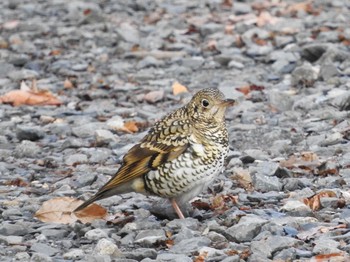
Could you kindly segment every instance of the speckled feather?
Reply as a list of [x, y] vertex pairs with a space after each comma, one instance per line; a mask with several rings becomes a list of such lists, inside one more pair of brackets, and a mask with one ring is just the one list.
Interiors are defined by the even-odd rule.
[[[187, 105], [166, 116], [155, 124], [141, 141], [129, 150], [123, 159], [123, 164], [114, 176], [91, 198], [78, 207], [76, 211], [81, 210], [93, 202], [116, 194], [127, 193], [132, 191], [145, 194], [151, 194], [174, 199], [181, 203], [188, 201], [200, 193], [223, 167], [223, 163], [228, 150], [228, 136], [224, 118], [226, 107], [232, 105], [233, 101], [224, 99], [223, 94], [216, 89], [208, 88], [198, 92]], [[204, 100], [208, 102], [208, 106], [204, 106]]]

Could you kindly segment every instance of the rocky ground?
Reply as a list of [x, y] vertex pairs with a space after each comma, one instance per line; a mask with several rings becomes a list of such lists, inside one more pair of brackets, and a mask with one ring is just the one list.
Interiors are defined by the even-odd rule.
[[[61, 101], [61, 106], [31, 105], [13, 106], [13, 101], [4, 100], [0, 108], [0, 261], [197, 261], [349, 261], [350, 243], [350, 149], [349, 145], [350, 75], [350, 4], [349, 0], [281, 1], [250, 1], [186, 0], [127, 1], [3, 0], [0, 4], [0, 96], [19, 89], [21, 84], [49, 91]], [[131, 194], [114, 197], [98, 202], [109, 210], [109, 220], [98, 219], [90, 223], [60, 224], [40, 221], [34, 216], [45, 201], [59, 197], [87, 198], [114, 174], [124, 153], [143, 136], [147, 128], [166, 113], [185, 104], [193, 93], [201, 88], [217, 86], [229, 97], [235, 98], [240, 103], [226, 113], [230, 139], [230, 151], [225, 172], [219, 176], [211, 188], [195, 199], [193, 217], [184, 220], [172, 219], [158, 209], [167, 205], [157, 198]], [[173, 95], [174, 82], [187, 86], [190, 92]]]

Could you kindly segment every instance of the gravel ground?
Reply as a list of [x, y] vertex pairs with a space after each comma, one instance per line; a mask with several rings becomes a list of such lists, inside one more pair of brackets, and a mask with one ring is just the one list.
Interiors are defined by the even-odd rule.
[[[240, 1], [194, 0], [69, 1], [65, 0], [2, 0], [0, 4], [0, 96], [19, 88], [23, 79], [29, 87], [35, 78], [38, 88], [50, 91], [62, 101], [62, 106], [14, 106], [3, 103], [0, 108], [0, 261], [196, 261], [349, 261], [350, 236], [350, 149], [349, 145], [350, 75], [350, 0], [321, 0], [305, 2], [287, 1]], [[86, 199], [114, 174], [124, 153], [143, 136], [148, 127], [165, 114], [186, 103], [196, 90], [217, 85], [227, 96], [238, 100], [239, 104], [228, 111], [227, 120], [230, 138], [230, 150], [225, 172], [219, 176], [211, 188], [196, 199], [192, 216], [184, 220], [172, 219], [163, 212], [167, 204], [157, 198], [128, 194], [100, 201], [113, 219], [106, 220], [98, 219], [89, 224], [58, 224], [38, 221], [34, 215], [44, 201], [59, 197], [71, 197]], [[190, 93], [173, 95], [172, 84], [177, 81], [188, 87]], [[138, 131], [130, 134], [117, 128], [124, 122], [137, 123]]]

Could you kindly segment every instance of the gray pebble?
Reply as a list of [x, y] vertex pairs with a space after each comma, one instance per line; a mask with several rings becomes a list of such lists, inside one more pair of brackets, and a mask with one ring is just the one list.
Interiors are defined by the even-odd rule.
[[35, 243], [31, 246], [30, 250], [38, 253], [43, 254], [47, 256], [52, 256], [60, 252], [60, 250], [56, 248], [54, 248], [44, 243]]
[[260, 232], [262, 226], [268, 222], [268, 221], [257, 216], [253, 215], [249, 215], [242, 217], [239, 222], [235, 225], [227, 229], [227, 233], [231, 238], [233, 240], [239, 242], [243, 242], [250, 241], [256, 237]]

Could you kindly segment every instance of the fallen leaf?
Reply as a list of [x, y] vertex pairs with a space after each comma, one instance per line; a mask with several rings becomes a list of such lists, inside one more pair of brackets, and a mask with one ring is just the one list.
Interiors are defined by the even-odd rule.
[[318, 161], [318, 157], [316, 153], [312, 152], [302, 152], [301, 155], [301, 159], [304, 161], [312, 162], [313, 161]]
[[208, 255], [208, 252], [207, 251], [203, 251], [205, 252], [201, 252], [198, 256], [197, 255], [193, 261], [196, 262], [205, 262], [206, 259]]
[[61, 54], [61, 50], [57, 49], [53, 49], [55, 50], [50, 50], [52, 51], [48, 54], [51, 56], [57, 56]]
[[332, 191], [328, 190], [325, 190], [313, 196], [308, 198], [304, 198], [303, 200], [304, 204], [308, 206], [314, 211], [321, 209], [322, 207], [320, 200], [320, 198], [327, 197], [337, 197], [336, 193]]
[[74, 213], [72, 212], [84, 201], [69, 197], [58, 197], [44, 202], [39, 210], [35, 213], [35, 217], [44, 222], [56, 223], [67, 224], [73, 223], [79, 220], [83, 223], [89, 223], [96, 219], [100, 219], [105, 217], [107, 213], [106, 209], [103, 208], [95, 203], [78, 212]]
[[248, 95], [249, 94], [251, 90], [249, 85], [247, 86], [237, 87], [236, 90], [244, 94], [244, 95]]
[[74, 88], [74, 86], [72, 82], [68, 79], [65, 79], [64, 84], [65, 85], [63, 85], [65, 89], [70, 89]]
[[207, 211], [211, 209], [211, 207], [209, 203], [201, 201], [202, 200], [196, 200], [192, 202], [191, 205], [196, 208], [200, 210], [205, 210]]
[[180, 94], [181, 93], [187, 93], [188, 91], [187, 87], [183, 85], [178, 82], [175, 82], [172, 86], [173, 94], [176, 95]]
[[128, 121], [124, 123], [124, 127], [125, 131], [129, 132], [130, 133], [134, 133], [138, 131], [139, 130], [136, 122], [134, 121]]
[[273, 24], [277, 23], [279, 19], [276, 17], [272, 16], [269, 12], [265, 11], [264, 11], [260, 13], [260, 14], [257, 18], [257, 26], [260, 27], [261, 27], [267, 24]]
[[24, 187], [28, 186], [28, 183], [23, 180], [19, 178], [14, 179], [9, 181], [6, 181], [4, 184], [9, 186]]
[[233, 174], [230, 178], [235, 181], [237, 182], [238, 186], [248, 191], [253, 191], [253, 186], [251, 176], [248, 170], [240, 168], [236, 168], [235, 170], [234, 168]]
[[46, 90], [38, 90], [34, 83], [30, 89], [26, 84], [22, 81], [20, 90], [16, 90], [10, 91], [4, 95], [0, 97], [0, 103], [6, 104], [10, 104], [14, 106], [27, 105], [41, 105], [39, 106], [48, 105], [60, 105], [63, 103], [59, 99], [55, 97], [52, 93]]
[[344, 259], [347, 258], [349, 258], [346, 254], [342, 252], [343, 253], [336, 253], [324, 254], [320, 254], [315, 256], [310, 259], [310, 262], [318, 262], [335, 261], [349, 261]]

